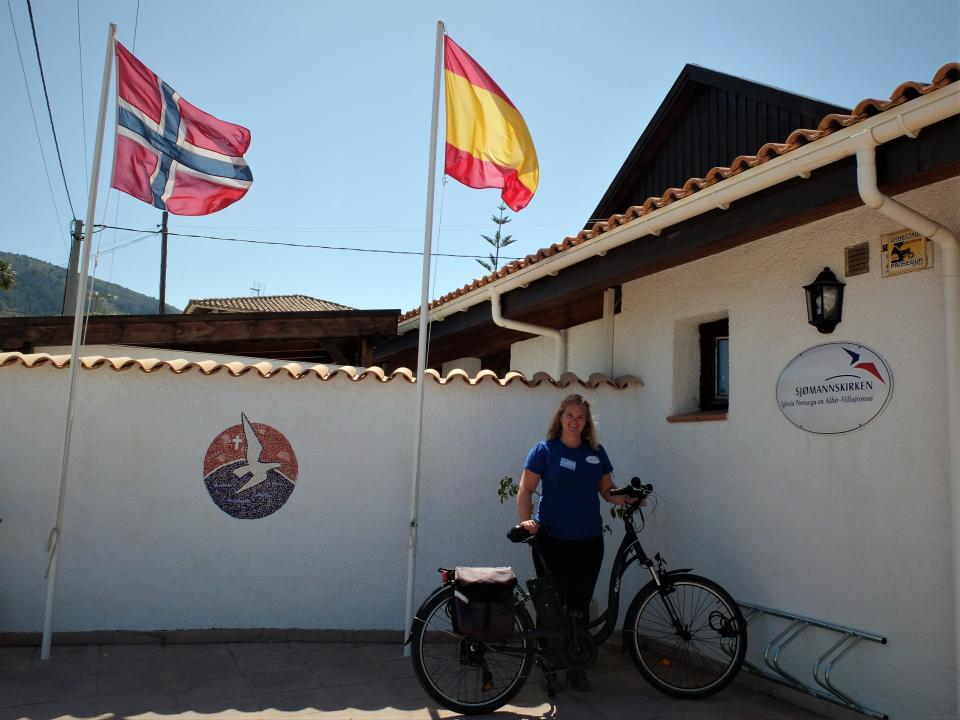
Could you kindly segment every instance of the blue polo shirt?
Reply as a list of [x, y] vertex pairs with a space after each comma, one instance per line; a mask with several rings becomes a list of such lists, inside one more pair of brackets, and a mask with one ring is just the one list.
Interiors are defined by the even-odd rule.
[[602, 445], [594, 451], [586, 442], [577, 448], [569, 448], [559, 438], [540, 442], [531, 449], [523, 467], [541, 476], [541, 496], [534, 518], [552, 537], [569, 540], [578, 540], [594, 538], [602, 535], [603, 529], [600, 507], [599, 485], [602, 476], [612, 472], [613, 468]]

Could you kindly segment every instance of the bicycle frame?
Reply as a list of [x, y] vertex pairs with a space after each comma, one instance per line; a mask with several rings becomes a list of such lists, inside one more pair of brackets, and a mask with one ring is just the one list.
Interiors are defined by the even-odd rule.
[[[644, 550], [633, 522], [634, 512], [642, 512], [638, 504], [630, 508], [623, 517], [625, 535], [617, 551], [609, 578], [607, 607], [600, 616], [585, 626], [594, 646], [599, 646], [611, 636], [618, 620], [621, 581], [628, 568], [634, 563], [646, 567], [651, 576], [651, 581], [660, 589], [666, 611], [678, 630], [680, 625], [676, 612], [667, 598], [665, 578], [672, 574], [689, 572], [692, 568], [684, 568], [667, 571], [663, 569], [665, 562], [657, 552], [652, 560]], [[562, 620], [558, 623], [546, 625], [532, 630], [516, 633], [505, 639], [505, 643], [525, 639], [560, 639], [573, 636], [573, 627]], [[536, 604], [533, 593], [528, 592], [518, 585], [519, 596], [517, 605]], [[548, 569], [548, 586], [543, 592], [550, 592], [552, 601], [559, 607], [556, 590], [549, 576], [549, 568], [544, 561], [542, 565]], [[453, 583], [451, 570], [441, 570], [452, 577], [434, 592], [440, 592]], [[536, 654], [545, 658], [552, 654], [551, 649], [537, 647]], [[494, 648], [498, 643], [486, 643]], [[540, 553], [534, 544], [533, 551]]]
[[619, 616], [619, 601], [621, 581], [628, 568], [635, 562], [648, 568], [654, 581], [659, 585], [660, 581], [652, 562], [645, 553], [636, 532], [631, 523], [625, 522], [626, 533], [615, 556], [609, 579], [607, 607], [601, 615], [587, 626], [588, 631], [599, 626], [599, 631], [592, 633], [595, 642], [599, 645], [606, 641], [614, 631]]
[[[668, 571], [663, 570], [664, 561], [657, 552], [652, 560], [645, 552], [632, 519], [633, 512], [639, 511], [639, 507], [634, 511], [630, 511], [624, 518], [625, 535], [617, 551], [609, 578], [607, 607], [601, 615], [585, 626], [597, 647], [607, 640], [615, 630], [619, 614], [619, 602], [621, 582], [628, 568], [634, 563], [646, 567], [651, 576], [651, 581], [661, 589], [664, 585], [664, 578], [670, 574], [688, 572], [693, 568], [684, 568]], [[563, 624], [555, 626], [549, 626], [525, 633], [518, 633], [515, 637], [555, 638], [567, 635], [570, 631], [570, 626]], [[679, 624], [672, 604], [665, 600], [664, 605], [674, 623]], [[533, 596], [522, 590], [524, 603], [533, 601]], [[592, 632], [596, 628], [600, 629]]]
[[[513, 590], [514, 626], [510, 636], [486, 641], [458, 630], [453, 570], [440, 568], [443, 584], [426, 599], [415, 616], [411, 630], [415, 674], [428, 693], [446, 707], [461, 712], [488, 712], [511, 700], [528, 679], [532, 661], [541, 666], [548, 694], [552, 696], [558, 671], [581, 673], [596, 662], [598, 647], [612, 635], [618, 622], [622, 579], [633, 563], [646, 568], [650, 576], [630, 605], [623, 630], [624, 642], [638, 671], [654, 688], [674, 697], [701, 698], [717, 693], [730, 683], [742, 665], [747, 643], [746, 624], [732, 597], [711, 579], [689, 574], [690, 568], [668, 570], [660, 552], [648, 557], [638, 537], [645, 524], [633, 521], [653, 489], [634, 478], [629, 487], [609, 491], [608, 497], [628, 495], [632, 501], [622, 513], [625, 534], [615, 554], [608, 579], [607, 606], [596, 620], [580, 624], [562, 605], [549, 563], [545, 562], [537, 537], [518, 526], [507, 533], [511, 542], [531, 544], [539, 574]], [[427, 640], [432, 632], [440, 644]]]

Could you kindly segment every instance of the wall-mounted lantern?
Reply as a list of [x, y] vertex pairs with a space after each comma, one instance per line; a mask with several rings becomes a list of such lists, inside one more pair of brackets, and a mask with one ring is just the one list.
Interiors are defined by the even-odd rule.
[[806, 295], [808, 322], [816, 327], [820, 333], [832, 333], [836, 326], [841, 321], [842, 311], [844, 283], [838, 280], [829, 267], [825, 267], [823, 271], [819, 273], [814, 282], [804, 287]]

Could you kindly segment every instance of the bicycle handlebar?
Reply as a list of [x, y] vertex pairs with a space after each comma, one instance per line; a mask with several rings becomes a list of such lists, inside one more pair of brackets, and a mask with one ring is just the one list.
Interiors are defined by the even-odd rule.
[[510, 541], [515, 543], [524, 542], [536, 536], [519, 525], [518, 525], [511, 528], [507, 533], [507, 537]]
[[[630, 485], [619, 488], [615, 488], [608, 493], [609, 497], [626, 495], [633, 499], [642, 501], [653, 492], [653, 487], [651, 483], [643, 484], [638, 477], [632, 477]], [[528, 542], [537, 536], [518, 525], [511, 528], [507, 533], [507, 538], [513, 543]], [[628, 511], [630, 514], [641, 507], [638, 501], [628, 506]]]
[[621, 496], [626, 495], [632, 498], [642, 500], [652, 493], [653, 487], [651, 483], [643, 484], [638, 477], [632, 477], [630, 485], [620, 488], [616, 488], [607, 493], [611, 496]]

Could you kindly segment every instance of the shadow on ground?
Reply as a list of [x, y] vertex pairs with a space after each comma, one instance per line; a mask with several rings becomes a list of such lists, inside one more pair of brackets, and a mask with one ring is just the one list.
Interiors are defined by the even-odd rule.
[[[415, 678], [409, 658], [403, 658], [400, 644], [256, 642], [234, 643], [55, 646], [49, 661], [40, 662], [38, 647], [0, 647], [0, 720], [84, 718], [147, 720], [251, 718], [295, 719], [431, 720], [462, 717], [439, 706], [427, 696]], [[699, 720], [809, 720], [820, 716], [736, 685], [705, 701], [677, 701], [656, 692], [635, 672], [628, 658], [616, 648], [604, 648], [591, 675], [593, 689], [586, 693], [563, 687], [553, 699], [547, 697], [538, 668], [513, 703], [494, 713], [477, 717], [527, 720], [641, 720], [689, 718]]]

